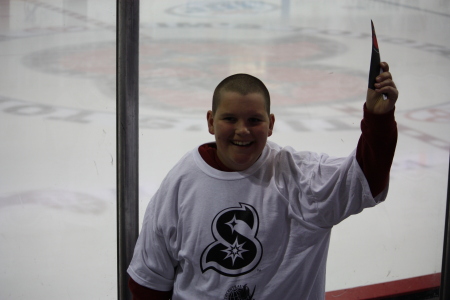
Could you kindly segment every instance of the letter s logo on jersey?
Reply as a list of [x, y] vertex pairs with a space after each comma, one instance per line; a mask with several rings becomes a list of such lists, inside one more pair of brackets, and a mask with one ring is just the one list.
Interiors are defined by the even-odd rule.
[[257, 237], [259, 225], [259, 218], [256, 209], [249, 204], [239, 203], [241, 207], [234, 207], [228, 208], [218, 213], [215, 217], [212, 223], [212, 233], [215, 241], [209, 245], [203, 252], [201, 256], [201, 268], [203, 273], [210, 269], [212, 269], [225, 276], [239, 276], [247, 273], [253, 270], [259, 263], [262, 257], [263, 249], [261, 244]]

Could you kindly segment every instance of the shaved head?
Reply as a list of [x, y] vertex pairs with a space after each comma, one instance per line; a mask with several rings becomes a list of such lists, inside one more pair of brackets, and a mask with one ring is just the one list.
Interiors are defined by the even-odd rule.
[[224, 92], [235, 92], [244, 95], [255, 93], [261, 94], [264, 97], [267, 114], [270, 115], [270, 95], [268, 90], [262, 81], [255, 77], [251, 75], [245, 74], [236, 74], [228, 77], [219, 83], [214, 92], [213, 97], [212, 108], [212, 112], [215, 113], [217, 109], [220, 104], [220, 101]]

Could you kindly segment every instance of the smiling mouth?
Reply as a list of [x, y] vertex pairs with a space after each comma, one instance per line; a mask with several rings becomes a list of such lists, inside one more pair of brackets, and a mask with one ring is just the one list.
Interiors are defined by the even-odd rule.
[[231, 141], [232, 144], [237, 146], [244, 147], [249, 146], [254, 142], [250, 142], [236, 141]]

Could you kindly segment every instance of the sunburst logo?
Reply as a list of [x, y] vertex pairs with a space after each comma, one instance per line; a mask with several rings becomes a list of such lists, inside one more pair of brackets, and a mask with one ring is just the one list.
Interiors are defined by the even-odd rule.
[[243, 245], [246, 243], [240, 244], [238, 243], [238, 239], [236, 238], [235, 242], [226, 249], [220, 251], [222, 251], [228, 254], [227, 255], [224, 259], [231, 258], [232, 260], [232, 265], [234, 265], [236, 258], [244, 259], [242, 255], [242, 253], [249, 251], [245, 249], [244, 250]]

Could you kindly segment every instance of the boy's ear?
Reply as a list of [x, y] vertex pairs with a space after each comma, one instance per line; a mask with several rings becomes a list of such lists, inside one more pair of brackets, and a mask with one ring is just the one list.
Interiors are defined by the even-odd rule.
[[208, 126], [208, 130], [210, 134], [214, 135], [214, 116], [212, 111], [210, 109], [207, 113], [207, 120]]
[[275, 121], [275, 117], [274, 114], [270, 114], [269, 119], [270, 120], [269, 125], [269, 129], [268, 136], [270, 137], [272, 135]]

